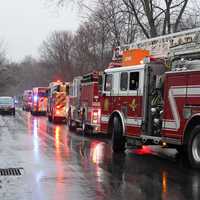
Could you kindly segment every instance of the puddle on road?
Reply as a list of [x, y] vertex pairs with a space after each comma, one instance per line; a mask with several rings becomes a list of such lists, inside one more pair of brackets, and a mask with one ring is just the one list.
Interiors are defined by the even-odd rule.
[[46, 182], [52, 182], [50, 181], [60, 183], [70, 182], [68, 181], [72, 178], [70, 177], [71, 178], [67, 177], [41, 177], [39, 180], [39, 182], [43, 183]]
[[[73, 195], [74, 190], [77, 193], [83, 192], [83, 200], [88, 190], [94, 195], [89, 199], [164, 199], [193, 199], [197, 200], [200, 196], [200, 175], [194, 171], [183, 167], [177, 158], [169, 159], [162, 156], [163, 152], [159, 153], [155, 153], [150, 146], [139, 150], [129, 150], [124, 154], [115, 154], [112, 152], [111, 145], [97, 138], [87, 137], [83, 137], [77, 134], [66, 132], [67, 128], [61, 128], [64, 126], [49, 124], [46, 120], [29, 116], [27, 122], [28, 132], [33, 138], [33, 149], [30, 146], [30, 149], [24, 145], [20, 148], [19, 146], [12, 146], [15, 150], [34, 150], [35, 162], [39, 158], [45, 157], [52, 166], [48, 166], [43, 163], [45, 167], [40, 169], [43, 176], [38, 176], [37, 182], [38, 186], [47, 190], [50, 185], [55, 191], [55, 195], [58, 190], [65, 195]], [[48, 174], [44, 173], [50, 170]]]
[[32, 151], [35, 149], [33, 148], [35, 147], [31, 146], [23, 145], [25, 146], [21, 145], [14, 145], [16, 146], [13, 145], [9, 147], [12, 149], [18, 151]]

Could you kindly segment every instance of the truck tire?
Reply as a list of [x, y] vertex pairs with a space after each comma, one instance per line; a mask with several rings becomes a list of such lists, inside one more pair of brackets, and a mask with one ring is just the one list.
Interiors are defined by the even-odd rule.
[[185, 152], [185, 148], [182, 146], [177, 146], [176, 149], [179, 154], [184, 154]]
[[74, 129], [72, 120], [69, 118], [68, 121], [68, 126], [70, 131], [73, 131]]
[[88, 134], [87, 133], [85, 119], [86, 119], [85, 114], [85, 108], [83, 108], [82, 110], [82, 114], [81, 125], [80, 123], [81, 127], [83, 136], [84, 135]]
[[38, 112], [37, 111], [33, 111], [30, 113], [34, 116], [37, 116], [38, 114]]
[[84, 120], [82, 123], [82, 132], [84, 136], [91, 136], [93, 132], [92, 133], [92, 128], [89, 127], [89, 124], [88, 126]]
[[84, 121], [82, 123], [82, 131], [83, 135], [86, 135], [87, 133], [86, 129], [86, 125]]
[[189, 162], [191, 166], [191, 167], [200, 169], [200, 125], [199, 125], [195, 127], [192, 131], [189, 137], [188, 143], [187, 146], [187, 154]]
[[52, 123], [55, 124], [57, 123], [57, 119], [53, 114], [52, 116]]
[[113, 122], [112, 125], [112, 148], [113, 152], [120, 153], [120, 152], [124, 152], [125, 150], [125, 137], [123, 136], [123, 132], [122, 123], [120, 119], [118, 118], [120, 117], [114, 116]]
[[49, 115], [48, 117], [48, 121], [51, 122], [52, 120], [52, 116]]

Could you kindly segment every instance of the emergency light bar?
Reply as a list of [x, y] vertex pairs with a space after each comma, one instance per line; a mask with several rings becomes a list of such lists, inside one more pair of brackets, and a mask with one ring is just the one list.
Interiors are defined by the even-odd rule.
[[36, 94], [33, 98], [35, 103], [36, 101], [37, 103], [38, 97]]

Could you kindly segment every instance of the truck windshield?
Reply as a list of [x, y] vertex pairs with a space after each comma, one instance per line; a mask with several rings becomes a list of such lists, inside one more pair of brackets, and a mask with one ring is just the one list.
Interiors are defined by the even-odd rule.
[[47, 92], [39, 92], [38, 95], [40, 97], [47, 97]]
[[12, 105], [14, 102], [12, 98], [1, 97], [0, 100], [0, 105], [3, 105], [1, 104], [6, 105]]
[[130, 75], [130, 81], [129, 90], [137, 90], [139, 86], [139, 72], [131, 72]]

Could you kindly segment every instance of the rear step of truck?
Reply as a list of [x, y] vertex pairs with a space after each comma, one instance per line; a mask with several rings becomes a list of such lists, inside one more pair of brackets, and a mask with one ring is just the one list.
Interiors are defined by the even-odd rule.
[[141, 139], [143, 144], [153, 144], [157, 145], [162, 143], [162, 140], [161, 139], [163, 138], [155, 136], [141, 135]]
[[131, 149], [135, 149], [142, 148], [142, 145], [160, 145], [158, 144], [162, 145], [162, 142], [161, 137], [150, 136], [146, 135], [142, 135], [138, 138], [132, 138], [130, 137], [126, 138], [126, 148]]
[[142, 143], [140, 139], [127, 138], [126, 141], [126, 149], [141, 149], [142, 147]]

